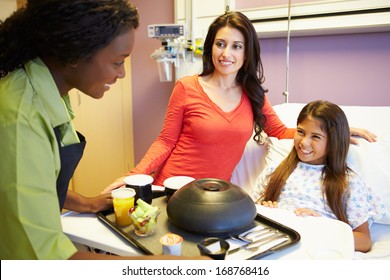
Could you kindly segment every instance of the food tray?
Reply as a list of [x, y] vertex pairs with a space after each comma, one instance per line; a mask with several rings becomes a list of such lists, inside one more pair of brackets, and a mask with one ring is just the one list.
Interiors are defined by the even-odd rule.
[[[184, 240], [182, 246], [182, 256], [192, 257], [200, 255], [197, 245], [199, 241], [207, 237], [216, 236], [215, 234], [211, 235], [203, 235], [198, 233], [190, 232], [178, 227], [170, 222], [167, 216], [166, 209], [167, 204], [165, 195], [162, 197], [154, 198], [151, 205], [160, 207], [160, 213], [157, 219], [156, 231], [150, 236], [143, 237], [137, 236], [134, 232], [134, 226], [132, 225], [121, 227], [116, 224], [113, 208], [99, 213], [98, 214], [98, 219], [107, 225], [128, 242], [143, 252], [148, 255], [162, 255], [162, 246], [159, 241], [162, 236], [169, 232], [177, 234], [183, 237]], [[230, 232], [229, 235], [237, 235], [257, 226], [262, 225], [275, 229], [285, 234], [289, 237], [288, 241], [262, 252], [250, 255], [246, 254], [243, 255], [243, 259], [258, 259], [264, 256], [291, 246], [300, 241], [300, 236], [298, 232], [264, 216], [258, 213], [251, 225], [236, 232]], [[229, 236], [219, 236], [218, 237], [226, 238], [230, 242]]]

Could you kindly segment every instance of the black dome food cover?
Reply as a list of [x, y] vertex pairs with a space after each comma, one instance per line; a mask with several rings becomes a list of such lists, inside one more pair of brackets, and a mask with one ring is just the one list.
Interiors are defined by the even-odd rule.
[[249, 226], [256, 217], [256, 208], [253, 201], [245, 191], [239, 187], [227, 181], [211, 178], [206, 178], [193, 181], [184, 186], [173, 194], [168, 203], [167, 208], [167, 214], [170, 221], [177, 226], [189, 231], [205, 234], [227, 234]]

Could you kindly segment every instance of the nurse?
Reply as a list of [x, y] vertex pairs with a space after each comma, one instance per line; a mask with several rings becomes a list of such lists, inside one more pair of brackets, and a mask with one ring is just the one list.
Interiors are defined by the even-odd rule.
[[[0, 171], [0, 223], [2, 227], [0, 234], [0, 259], [76, 259], [115, 258], [119, 257], [77, 251], [74, 245], [62, 231], [60, 213], [62, 207], [82, 212], [96, 212], [112, 206], [110, 193], [93, 198], [86, 198], [68, 190], [69, 181], [81, 157], [86, 143], [84, 137], [75, 130], [72, 121], [74, 117], [69, 99], [68, 92], [74, 88], [95, 99], [100, 99], [116, 80], [125, 77], [124, 62], [133, 49], [135, 30], [139, 26], [138, 10], [126, 0], [82, 0], [78, 1], [58, 0], [30, 0], [25, 8], [20, 9], [0, 24], [0, 152], [1, 156]], [[140, 258], [154, 258], [149, 256]]]

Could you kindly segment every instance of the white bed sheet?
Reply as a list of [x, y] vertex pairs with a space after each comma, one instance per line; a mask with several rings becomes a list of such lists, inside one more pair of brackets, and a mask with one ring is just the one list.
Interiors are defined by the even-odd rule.
[[[365, 128], [375, 133], [379, 139], [388, 138], [390, 134], [390, 128], [388, 121], [390, 118], [390, 106], [340, 106], [346, 114], [351, 127]], [[233, 173], [232, 182], [243, 188], [249, 193], [251, 193], [251, 189], [260, 171], [265, 167], [266, 163], [265, 158], [268, 152], [268, 142], [260, 147], [251, 139], [246, 147], [242, 158]], [[390, 225], [374, 223], [370, 228], [373, 245], [371, 251], [367, 253], [354, 252], [352, 259], [390, 259]], [[289, 127], [295, 127], [298, 114], [305, 104], [299, 103], [290, 103], [273, 106], [276, 112], [282, 121]], [[309, 233], [311, 231], [307, 229], [300, 229]], [[387, 160], [390, 156], [385, 154]], [[390, 188], [390, 184], [386, 187]], [[386, 206], [390, 209], [390, 205]]]
[[[257, 204], [257, 212], [286, 226], [299, 232], [301, 240], [290, 247], [261, 258], [263, 260], [324, 260], [347, 259], [352, 259], [354, 251], [353, 237], [351, 228], [346, 224], [336, 220], [333, 220], [322, 217], [301, 217], [297, 216], [292, 212], [282, 209], [264, 207]], [[251, 252], [244, 251], [240, 251], [238, 255], [227, 256], [227, 259], [240, 259], [251, 257]], [[231, 245], [231, 250], [237, 246], [234, 241], [228, 240]]]

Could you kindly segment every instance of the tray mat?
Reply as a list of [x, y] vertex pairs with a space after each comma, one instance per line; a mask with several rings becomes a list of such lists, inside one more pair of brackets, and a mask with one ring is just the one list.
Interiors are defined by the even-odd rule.
[[[190, 232], [178, 227], [170, 222], [167, 215], [166, 208], [167, 204], [165, 196], [154, 198], [151, 205], [160, 207], [160, 213], [157, 219], [156, 231], [150, 236], [143, 237], [137, 236], [134, 232], [134, 226], [132, 225], [121, 227], [116, 224], [113, 208], [99, 213], [98, 214], [98, 219], [113, 229], [117, 233], [137, 248], [141, 250], [146, 254], [153, 255], [162, 255], [162, 246], [159, 241], [162, 236], [169, 232], [177, 234], [183, 237], [184, 240], [182, 244], [182, 256], [199, 256], [200, 252], [196, 244], [201, 240], [208, 237], [216, 237], [229, 238], [228, 236], [212, 234], [212, 235]], [[290, 238], [289, 242], [283, 244], [272, 249], [272, 251], [267, 251], [251, 257], [250, 259], [257, 259], [276, 251], [284, 249], [296, 243], [300, 240], [300, 236], [298, 232], [266, 217], [259, 214], [258, 213], [255, 219], [248, 227], [243, 228], [236, 232], [229, 232], [229, 234], [237, 235], [261, 224], [268, 227], [274, 228], [288, 235]]]

